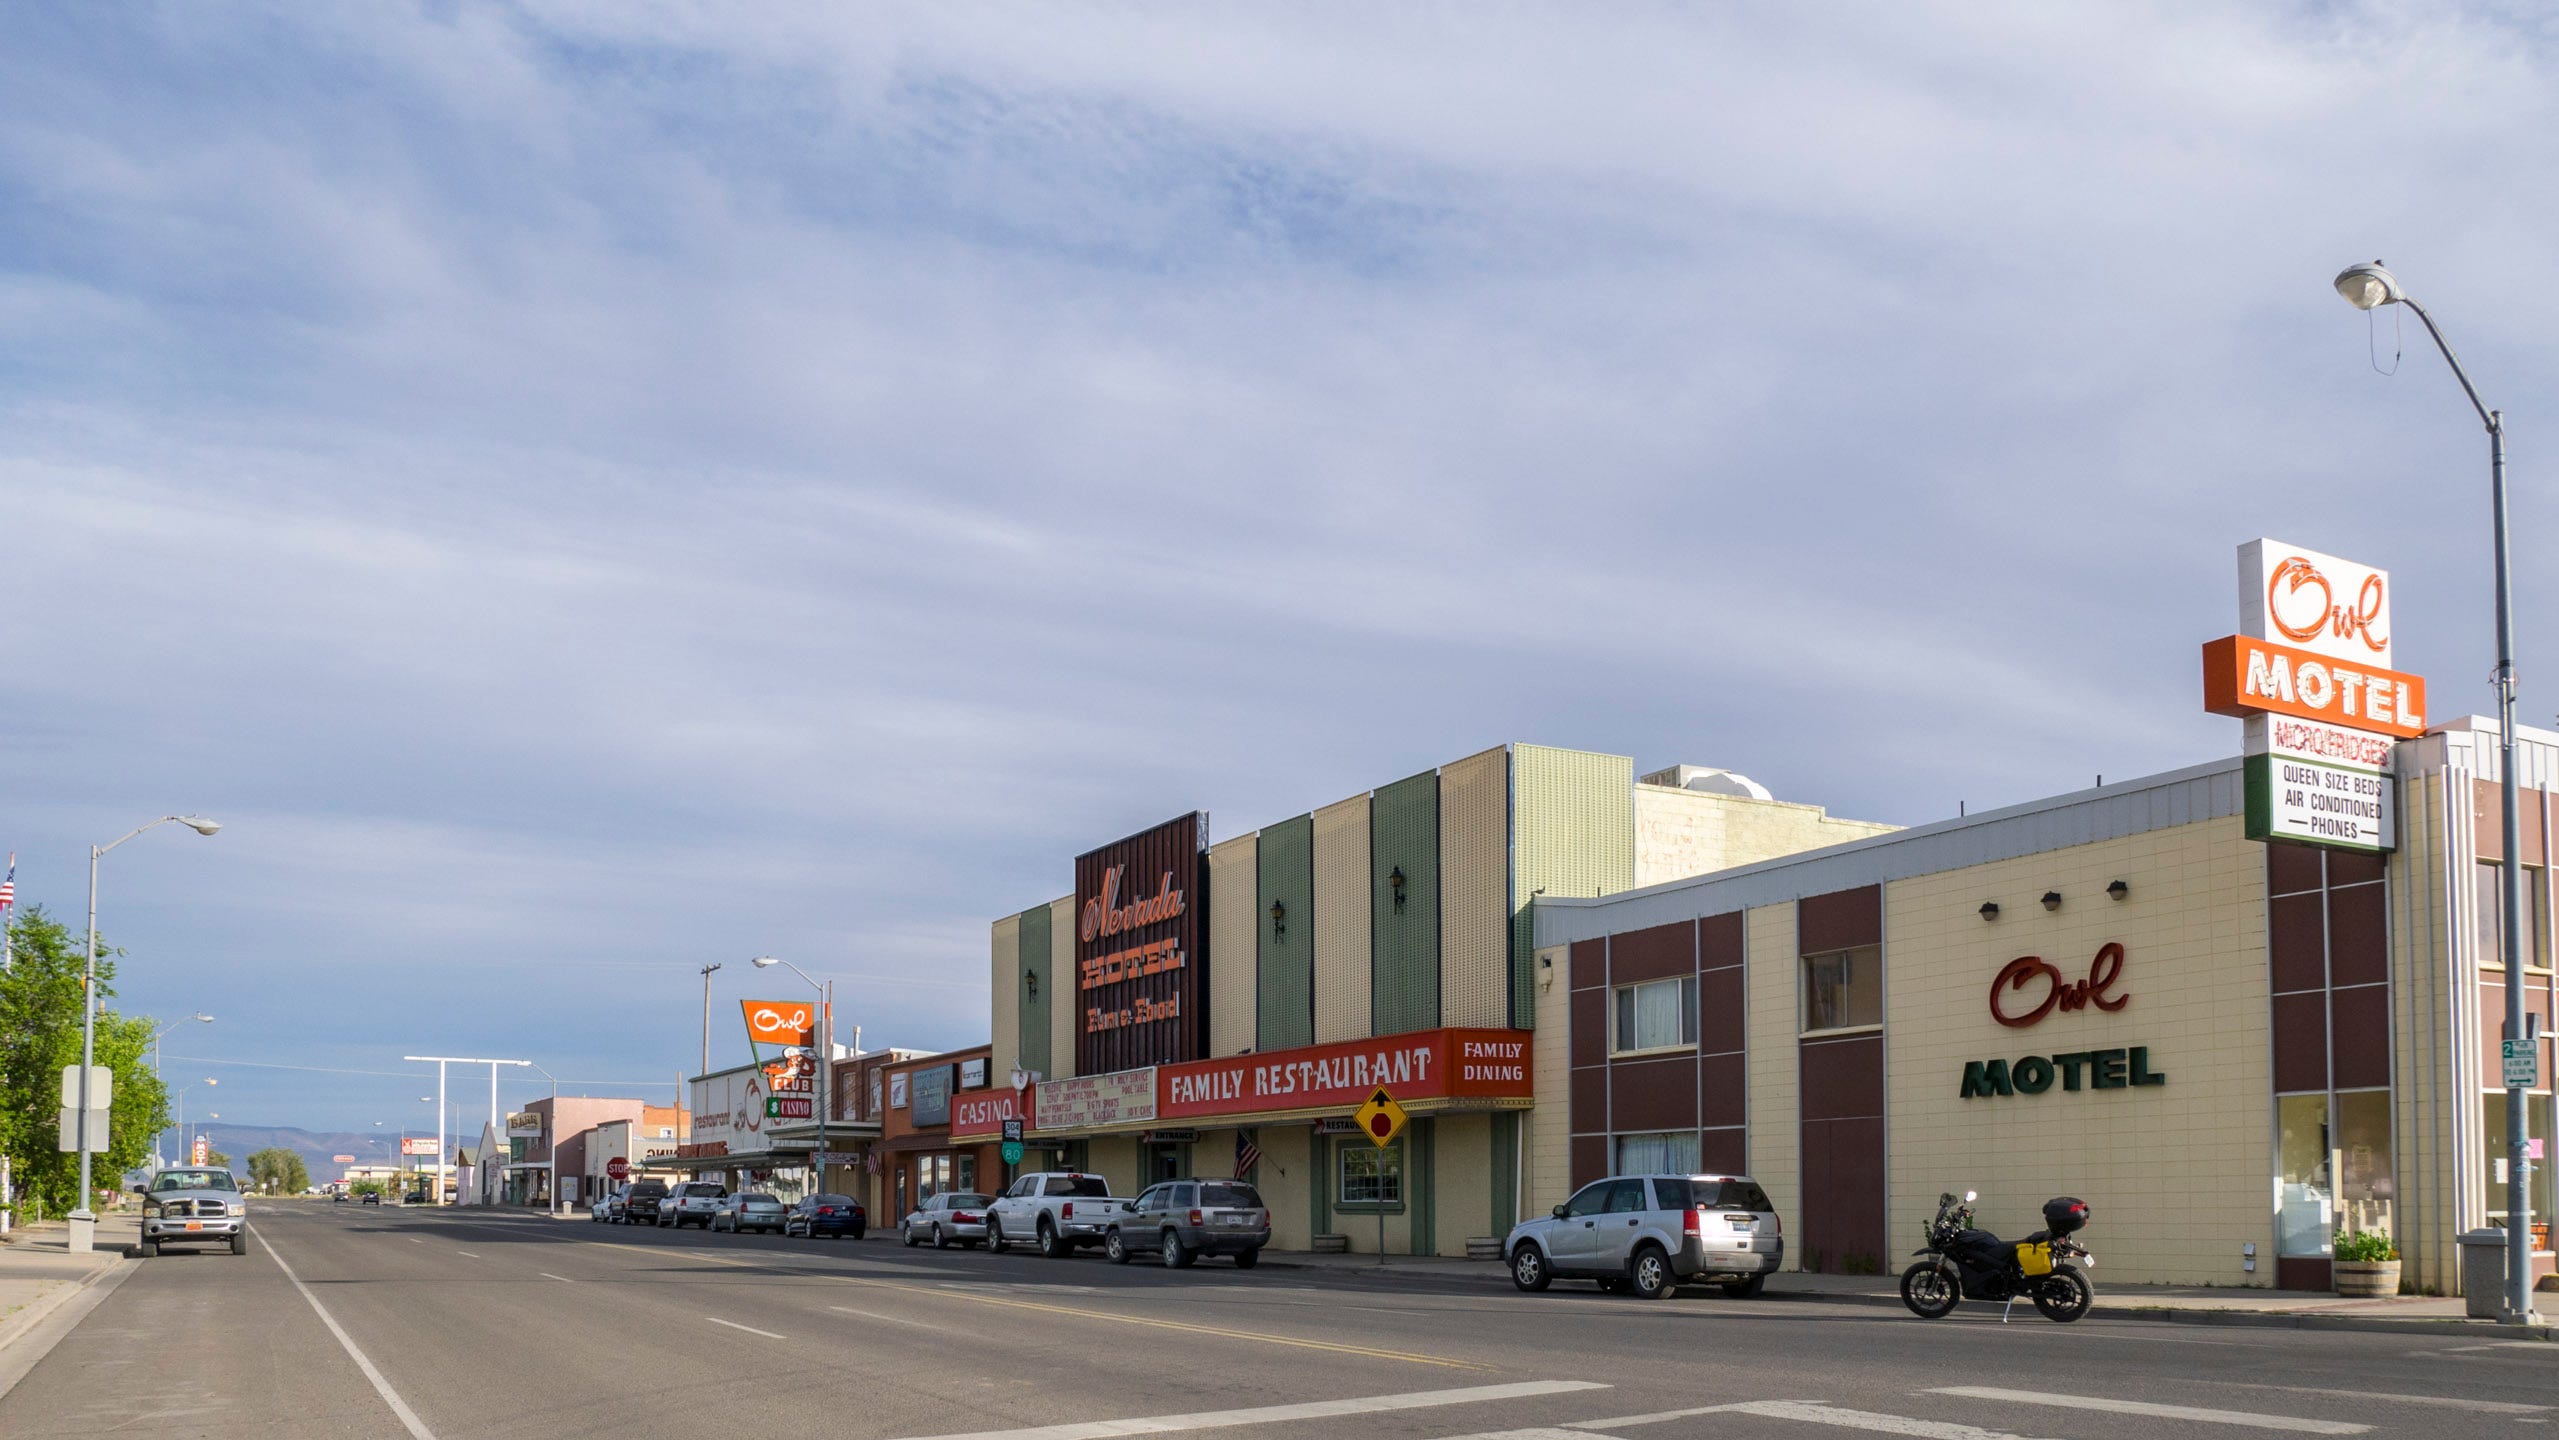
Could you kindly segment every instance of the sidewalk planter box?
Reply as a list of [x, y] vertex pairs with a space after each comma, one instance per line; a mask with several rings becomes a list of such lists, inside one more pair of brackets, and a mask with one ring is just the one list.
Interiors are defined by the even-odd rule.
[[2401, 1260], [2359, 1262], [2337, 1261], [2331, 1263], [2335, 1292], [2345, 1298], [2378, 1298], [2395, 1296], [2399, 1293]]
[[1348, 1254], [1348, 1236], [1336, 1234], [1317, 1234], [1310, 1237], [1311, 1252], [1318, 1254]]

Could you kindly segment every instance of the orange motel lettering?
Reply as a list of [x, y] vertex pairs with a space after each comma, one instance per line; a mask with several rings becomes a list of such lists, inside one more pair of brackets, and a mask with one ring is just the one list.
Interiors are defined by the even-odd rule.
[[2375, 666], [2348, 665], [2318, 653], [2236, 634], [2206, 643], [2203, 648], [2205, 707], [2211, 713], [2239, 717], [2260, 714], [2281, 714], [2410, 739], [2424, 733], [2426, 701], [2424, 678]]

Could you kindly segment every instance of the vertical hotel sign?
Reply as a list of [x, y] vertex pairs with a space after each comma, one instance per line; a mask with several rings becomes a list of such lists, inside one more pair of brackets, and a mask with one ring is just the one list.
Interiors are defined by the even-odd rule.
[[2391, 669], [2390, 578], [2386, 571], [2262, 538], [2239, 550], [2241, 634], [2206, 643], [2203, 651], [2206, 710], [2245, 719], [2246, 832], [2249, 838], [2364, 851], [2396, 849], [2395, 781], [2391, 773], [2392, 742], [2424, 733], [2426, 697], [2423, 678]]
[[1206, 814], [1194, 812], [1079, 856], [1076, 862], [1076, 1073], [1087, 1076], [1196, 1059], [1204, 1052], [1205, 878]]

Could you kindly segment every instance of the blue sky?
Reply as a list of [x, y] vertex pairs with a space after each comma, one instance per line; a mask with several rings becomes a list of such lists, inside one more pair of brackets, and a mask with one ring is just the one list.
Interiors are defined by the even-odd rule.
[[212, 841], [166, 827], [109, 859], [101, 909], [133, 1009], [216, 1012], [169, 1068], [220, 1075], [224, 1120], [340, 1127], [427, 1119], [402, 1053], [522, 1054], [596, 1090], [672, 1084], [697, 1047], [700, 964], [712, 961], [725, 1038], [760, 951], [834, 977], [867, 1042], [938, 1048], [984, 1038], [987, 920], [1066, 891], [1076, 851], [1193, 807], [1226, 836], [1506, 739], [1728, 766], [1843, 815], [1911, 823], [2236, 752], [2237, 725], [2199, 711], [2197, 644], [2235, 628], [2234, 545], [2264, 533], [2394, 569], [2401, 664], [2432, 677], [2438, 718], [2488, 705], [2484, 440], [2421, 334], [2355, 315], [2327, 289], [2337, 268], [2382, 256], [2437, 310], [2514, 432], [2524, 714], [2550, 719], [2552, 413], [2555, 33], [2527, 6], [1645, 6], [761, 7], [599, 4], [11, 8], [0, 78], [0, 847], [20, 852], [21, 895], [77, 917], [85, 847], [173, 809], [224, 819]]

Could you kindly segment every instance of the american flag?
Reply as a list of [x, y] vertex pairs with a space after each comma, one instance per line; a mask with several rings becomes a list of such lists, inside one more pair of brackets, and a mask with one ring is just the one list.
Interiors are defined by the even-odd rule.
[[1236, 1143], [1234, 1178], [1246, 1180], [1262, 1155], [1256, 1141], [1257, 1131], [1237, 1130]]
[[10, 855], [5, 879], [0, 879], [0, 914], [4, 914], [14, 905], [14, 883], [15, 855], [13, 851]]

